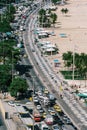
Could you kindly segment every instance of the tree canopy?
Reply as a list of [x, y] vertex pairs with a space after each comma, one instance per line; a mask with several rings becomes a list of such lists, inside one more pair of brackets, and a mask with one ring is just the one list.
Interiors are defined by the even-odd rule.
[[[50, 27], [52, 23], [54, 25], [57, 19], [57, 15], [54, 13], [52, 13], [50, 9], [48, 10], [41, 9], [39, 12], [39, 22], [41, 26], [46, 27]], [[46, 15], [49, 14], [49, 16]]]
[[0, 90], [4, 92], [5, 90], [6, 92], [8, 88], [6, 87], [10, 85], [11, 79], [11, 73], [10, 69], [11, 71], [11, 66], [9, 65], [0, 65]]
[[0, 19], [0, 32], [8, 32], [12, 31], [12, 29], [10, 25], [10, 24], [14, 19], [14, 15], [15, 11], [16, 11], [14, 6], [10, 5], [9, 8], [8, 6], [6, 10], [3, 15], [2, 13], [0, 16], [1, 21]]
[[18, 92], [20, 94], [26, 93], [25, 92], [27, 91], [28, 87], [26, 80], [19, 77], [18, 78], [14, 78], [14, 79], [10, 85], [9, 90], [10, 94], [15, 97], [17, 97]]
[[[64, 63], [66, 67], [74, 69], [72, 68], [74, 67], [75, 69], [75, 71], [77, 71], [79, 75], [85, 79], [86, 77], [87, 79], [87, 54], [83, 53], [79, 54], [77, 53], [73, 54], [72, 52], [68, 51], [67, 53], [63, 53], [62, 57], [63, 56]], [[74, 60], [74, 65], [73, 64], [73, 55], [75, 57]]]

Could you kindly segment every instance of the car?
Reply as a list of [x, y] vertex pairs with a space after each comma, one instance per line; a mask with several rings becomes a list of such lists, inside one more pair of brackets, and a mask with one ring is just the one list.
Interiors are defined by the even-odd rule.
[[31, 75], [27, 72], [25, 74], [26, 77], [30, 77], [31, 79]]
[[50, 115], [46, 115], [45, 122], [47, 125], [53, 125], [53, 117]]
[[34, 98], [34, 103], [37, 103], [38, 102], [38, 98]]
[[45, 87], [44, 94], [48, 94], [49, 93], [47, 89]]
[[56, 114], [54, 110], [51, 108], [49, 108], [48, 111], [52, 116]]
[[8, 104], [9, 105], [14, 107], [15, 105], [15, 103], [13, 101], [9, 101]]
[[56, 124], [52, 126], [52, 130], [59, 130], [59, 126]]
[[33, 50], [32, 48], [32, 52], [35, 52], [34, 48]]
[[69, 118], [66, 120], [66, 124], [72, 124], [71, 120]]
[[60, 108], [60, 106], [56, 104], [52, 107], [55, 109]]
[[29, 101], [33, 101], [33, 97], [29, 97]]
[[40, 110], [39, 108], [39, 112], [42, 113], [45, 111], [41, 108]]
[[39, 110], [41, 109], [41, 105], [37, 105], [36, 107], [38, 111]]
[[40, 91], [37, 92], [38, 96], [42, 96], [42, 92]]
[[46, 118], [46, 114], [47, 115], [45, 111], [42, 115], [43, 118]]
[[52, 111], [50, 111], [50, 113], [52, 116], [56, 114], [54, 110]]
[[60, 107], [58, 108], [54, 109], [58, 112], [62, 112], [61, 108]]
[[25, 53], [23, 57], [26, 58], [29, 56], [26, 54]]
[[21, 106], [21, 104], [17, 103], [15, 103], [15, 106]]

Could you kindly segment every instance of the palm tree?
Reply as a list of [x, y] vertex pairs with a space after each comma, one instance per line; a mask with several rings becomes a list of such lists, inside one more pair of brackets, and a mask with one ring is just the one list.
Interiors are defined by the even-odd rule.
[[66, 8], [62, 8], [61, 11], [63, 14], [67, 14], [69, 10]]
[[63, 55], [63, 61], [64, 59], [65, 66], [70, 67], [71, 67], [73, 58], [72, 59], [73, 55], [72, 57], [72, 52], [68, 51], [67, 53], [63, 53], [62, 57]]
[[55, 13], [51, 13], [51, 16], [50, 16], [52, 20], [51, 20], [54, 27], [55, 27], [55, 23], [57, 19], [57, 15]]

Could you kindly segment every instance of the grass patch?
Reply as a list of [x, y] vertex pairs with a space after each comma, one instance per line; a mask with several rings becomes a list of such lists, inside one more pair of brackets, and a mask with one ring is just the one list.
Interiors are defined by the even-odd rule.
[[[67, 79], [71, 79], [71, 81], [73, 76], [71, 75], [73, 75], [73, 71], [60, 71], [66, 80]], [[74, 73], [74, 79], [77, 80], [84, 80], [84, 77], [80, 77], [82, 76], [76, 71]]]

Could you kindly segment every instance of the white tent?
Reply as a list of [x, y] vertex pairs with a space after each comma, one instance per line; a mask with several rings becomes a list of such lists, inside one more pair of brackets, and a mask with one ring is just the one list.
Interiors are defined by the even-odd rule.
[[56, 50], [53, 48], [48, 48], [44, 50], [46, 51], [44, 52], [51, 52]]
[[44, 49], [55, 48], [56, 48], [56, 46], [52, 44], [49, 44], [45, 45], [41, 48]]

